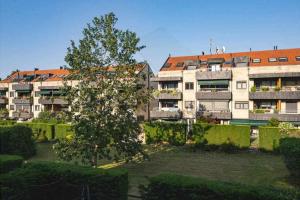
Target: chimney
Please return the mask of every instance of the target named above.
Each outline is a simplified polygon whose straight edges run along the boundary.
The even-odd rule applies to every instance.
[[[64,69],[62,68],[64,67],[60,66],[60,70]]]
[[[34,68],[34,72],[35,71],[39,70],[39,68]]]
[[[202,51],[202,55],[205,55],[205,53],[206,52]]]

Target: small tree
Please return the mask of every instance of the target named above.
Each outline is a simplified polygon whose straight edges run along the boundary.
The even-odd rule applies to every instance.
[[[122,158],[128,161],[138,154],[145,155],[142,149],[141,142],[138,138],[140,131],[140,127],[134,112],[139,104],[147,102],[150,96],[149,91],[143,89],[139,89],[140,79],[136,72],[140,66],[133,57],[135,53],[144,48],[144,46],[138,46],[139,40],[136,34],[128,30],[123,31],[115,27],[117,20],[113,12],[101,17],[93,19],[92,24],[88,24],[83,31],[83,37],[76,46],[72,40],[65,59],[71,73],[66,79],[65,85],[66,99],[71,106],[71,119],[75,134],[72,138],[60,140],[54,147],[59,157],[67,161],[78,160],[82,162],[93,166],[97,166],[97,160],[105,158],[113,159],[117,160]],[[76,86],[72,87],[67,87],[69,80],[80,80]]]
[[[286,122],[280,122],[282,123],[278,123],[280,124],[278,125],[280,133],[282,137],[287,137],[289,134],[291,129],[294,129],[294,125],[292,123]]]
[[[279,120],[275,118],[272,117],[268,122],[268,125],[274,127],[278,127],[279,123]]]

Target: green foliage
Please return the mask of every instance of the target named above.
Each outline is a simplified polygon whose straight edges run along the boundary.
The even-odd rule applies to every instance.
[[[292,123],[286,122],[281,122],[281,124],[280,122],[278,126],[279,130],[279,131],[282,137],[287,137],[289,135],[290,131],[290,130],[294,129],[294,125]]]
[[[21,123],[24,125],[32,129],[33,135],[36,141],[43,142],[54,139],[54,124],[44,123],[33,123],[29,122],[27,123]]]
[[[186,131],[187,125],[184,123],[180,123],[160,122],[153,122],[149,123],[145,123],[143,124],[143,128],[145,133],[146,141],[147,144],[155,143],[168,142],[169,144],[178,146],[183,145],[186,143]]]
[[[63,139],[70,135],[74,135],[74,130],[73,130],[71,125],[67,124],[58,124],[56,125],[55,126],[55,138],[58,139]]]
[[[283,156],[284,156],[284,160],[286,164],[287,169],[290,171],[291,176],[298,178],[300,181],[300,138],[296,138],[292,137],[294,138],[282,138],[280,141],[280,151]]]
[[[17,122],[13,120],[3,120],[1,121],[0,122],[0,126],[8,126],[16,124]]]
[[[50,200],[54,199],[58,200],[69,199],[76,199],[80,198],[84,187],[89,189],[90,199],[113,200],[127,200],[128,182],[128,175],[126,171],[120,170],[105,170],[94,168],[67,164],[44,162],[34,162],[32,163],[24,164],[22,168],[17,169],[9,173],[1,175],[0,179],[1,181],[1,193],[3,199],[12,199],[12,197],[18,197],[24,200],[30,200],[39,199]],[[85,194],[84,199],[87,198]]]
[[[21,125],[17,125],[13,126],[0,126],[0,134],[1,154],[13,154],[23,156],[24,158],[28,158],[36,153],[36,149],[35,144],[33,138],[32,130],[29,128],[25,126]]]
[[[235,199],[242,200],[295,200],[299,198],[299,192],[292,190],[281,190],[274,188],[270,186],[256,186],[244,185],[236,183],[231,183],[215,181],[211,181],[199,178],[195,178],[169,174],[163,174],[158,176],[150,178],[150,182],[148,186],[141,186],[142,200],[166,200],[164,199],[172,200],[193,199],[206,200],[231,200]]]
[[[251,92],[256,92],[257,89],[255,85],[251,87]]]
[[[274,127],[278,127],[279,123],[279,120],[277,118],[273,118],[273,116],[268,122],[268,126]]]
[[[13,155],[0,155],[0,173],[6,173],[17,168],[21,166],[23,162],[23,158],[21,156]]]
[[[4,119],[8,118],[9,112],[7,109],[0,109],[0,119]]]
[[[58,112],[57,112],[44,111],[40,112],[37,118],[33,119],[32,123],[33,122],[38,123],[42,123],[59,124],[68,122],[67,117],[67,113],[63,112],[64,111]]]
[[[195,123],[197,124],[193,124],[193,139],[195,143],[196,147],[200,147],[206,148],[206,147],[210,150],[218,149],[226,151],[233,151],[238,148],[248,148],[250,145],[250,126],[223,125],[218,125],[199,123]]]
[[[274,90],[277,92],[281,90],[281,87],[277,86],[276,86]]]
[[[269,91],[269,87],[264,86],[260,88],[262,89],[261,90],[264,92],[265,92]]]

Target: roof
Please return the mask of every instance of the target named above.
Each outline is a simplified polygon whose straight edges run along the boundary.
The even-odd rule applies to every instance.
[[[292,49],[269,50],[259,51],[240,52],[234,53],[226,53],[206,55],[183,56],[173,57],[168,57],[164,65],[168,65],[168,67],[163,67],[159,70],[162,71],[171,71],[180,70],[180,71],[185,69],[185,66],[180,64],[181,63],[188,61],[198,61],[204,62],[202,61],[207,61],[210,59],[216,59],[220,58],[225,60],[225,62],[228,61],[232,62],[233,58],[246,56],[250,58],[249,66],[252,67],[267,66],[290,65],[300,65],[300,61],[296,61],[296,56],[300,56],[300,48],[294,48]],[[288,58],[288,61],[284,62],[269,62],[268,58],[276,58],[278,59],[280,57],[284,57]],[[254,60],[252,59],[260,59],[260,63],[256,63],[250,62]]]

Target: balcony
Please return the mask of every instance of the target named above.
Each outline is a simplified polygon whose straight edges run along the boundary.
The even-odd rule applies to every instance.
[[[222,90],[218,91],[218,90],[211,91],[213,90],[208,91],[204,91],[202,90],[197,92],[196,91],[196,96],[197,100],[229,100],[233,97],[232,96],[231,92]]]
[[[16,84],[12,85],[12,89],[18,91],[31,91],[33,88],[33,84],[29,84],[25,83],[27,84]]]
[[[37,101],[41,104],[44,105],[67,105],[68,103],[67,101],[61,98],[57,98],[59,97],[55,98],[41,98]]]
[[[293,114],[275,113],[249,113],[249,119],[254,120],[270,120],[271,118],[275,118],[279,120],[280,121],[284,121],[295,122],[300,121],[300,114]]]
[[[8,99],[5,97],[0,97],[0,104],[7,104],[8,103]]]
[[[181,111],[178,109],[171,110],[173,109],[165,110],[158,110],[157,108],[151,111],[150,112],[150,117],[153,119],[180,119],[182,115]]]
[[[249,98],[250,100],[263,99],[276,99],[287,100],[300,99],[300,90],[298,91],[286,91],[282,90],[284,91],[262,91],[250,92],[249,94]]]
[[[197,113],[197,117],[208,117],[214,119],[229,119],[233,118],[231,116],[231,112],[229,110],[225,110],[223,111],[198,111]]]
[[[174,90],[162,90],[158,91],[158,89],[154,95],[156,99],[169,99],[178,100],[182,99],[182,92],[181,92]]]
[[[182,77],[171,76],[169,77],[153,77],[149,80],[152,82],[156,82],[169,81],[182,81]]]
[[[24,98],[20,97],[22,98],[15,98],[11,101],[15,104],[32,104],[33,101],[31,97],[25,97],[27,98],[22,97]]]
[[[3,92],[4,92],[8,91],[8,87],[0,87],[0,91]]]
[[[12,113],[12,117],[14,118],[18,118],[18,119],[20,118],[25,120],[29,119],[33,117],[33,113],[29,112],[21,111],[16,111]]]
[[[217,79],[222,80],[228,80],[232,78],[232,74],[231,71],[213,71],[215,72],[209,71],[204,71],[200,72],[197,72],[196,77],[197,80],[219,80]]]

